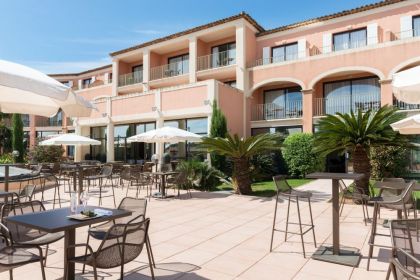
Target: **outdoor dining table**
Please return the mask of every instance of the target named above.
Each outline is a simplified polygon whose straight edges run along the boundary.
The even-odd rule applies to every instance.
[[[15,223],[30,228],[48,233],[64,232],[64,279],[71,280],[75,279],[75,267],[74,263],[68,263],[67,260],[75,257],[75,247],[69,247],[76,244],[76,229],[82,227],[98,223],[105,222],[132,215],[130,211],[115,209],[111,209],[99,207],[87,206],[86,210],[102,209],[112,211],[112,215],[103,216],[91,219],[81,221],[68,218],[68,216],[72,214],[69,208],[63,208],[27,214],[12,216],[5,219],[9,223]]]
[[[100,167],[100,165],[94,164],[66,164],[64,168],[67,171],[73,174],[73,186],[75,193],[77,191],[79,203],[81,194],[83,191],[83,172],[81,171],[88,169]]]
[[[360,258],[360,253],[359,249],[355,248],[344,247],[340,248],[339,214],[339,180],[358,180],[363,178],[365,174],[353,173],[338,173],[316,172],[306,175],[306,178],[313,179],[332,179],[332,210],[333,242],[332,247],[328,246],[320,246],[312,256],[313,259],[323,261],[355,267],[358,265]]]
[[[163,171],[159,171],[155,172],[145,172],[146,174],[157,177],[160,177],[160,192],[156,194],[153,195],[153,197],[158,198],[163,198],[161,199],[167,198],[166,191],[166,180],[167,176],[179,174],[179,172],[175,171],[169,171],[161,172]]]

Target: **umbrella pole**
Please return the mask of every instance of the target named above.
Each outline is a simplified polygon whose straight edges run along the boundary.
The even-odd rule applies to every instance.
[[[4,191],[7,192],[9,191],[9,165],[5,165],[4,184]]]

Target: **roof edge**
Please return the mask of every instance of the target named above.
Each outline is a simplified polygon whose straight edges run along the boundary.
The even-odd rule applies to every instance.
[[[93,72],[105,69],[113,66],[111,65],[113,64],[108,64],[106,65],[91,69],[76,73],[67,73],[51,74],[47,74],[47,75],[52,77],[67,76],[78,76],[92,72]]]

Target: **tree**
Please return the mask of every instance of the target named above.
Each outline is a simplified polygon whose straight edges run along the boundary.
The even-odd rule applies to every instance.
[[[364,113],[359,109],[357,113],[351,112],[347,114],[328,115],[319,121],[318,131],[315,135],[315,151],[325,155],[335,152],[341,153],[348,152],[352,156],[354,172],[366,174],[363,179],[356,181],[356,186],[368,193],[369,189],[369,181],[371,173],[371,166],[369,158],[370,148],[384,145],[397,146],[402,146],[407,145],[408,141],[407,137],[396,132],[389,125],[404,118],[404,114],[398,113],[396,108],[386,105],[377,110],[369,110]]]
[[[306,133],[296,133],[288,136],[284,141],[283,146],[282,153],[287,165],[290,175],[293,176],[303,177],[310,172],[319,171],[322,169],[325,158],[313,152],[313,144],[314,139],[312,134]]]
[[[223,155],[231,159],[233,163],[233,167],[232,182],[237,194],[252,194],[250,172],[251,174],[250,165],[250,158],[255,155],[261,154],[267,152],[280,149],[280,136],[276,134],[268,134],[261,134],[250,137],[246,139],[239,138],[236,134],[232,137],[230,134],[226,134],[226,138],[216,137],[217,138],[204,137],[202,142],[201,147],[219,155]]]
[[[12,119],[12,149],[18,151],[20,155],[16,158],[16,162],[23,162],[25,149],[24,151],[24,143],[23,124],[22,119],[20,115],[21,114],[13,114]]]
[[[216,101],[213,101],[212,110],[211,124],[209,137],[213,138],[218,137],[224,138],[227,133],[227,122],[225,117],[222,111],[218,107]],[[227,166],[226,157],[223,155],[219,155],[215,153],[211,153],[210,158],[211,156],[211,162],[212,166],[221,171],[227,174]]]

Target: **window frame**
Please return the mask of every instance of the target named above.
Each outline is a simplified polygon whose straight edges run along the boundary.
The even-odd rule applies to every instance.
[[[332,34],[332,46],[333,46],[332,50],[335,51],[335,36],[338,35],[342,35],[347,33],[348,35],[348,42],[350,47],[350,43],[351,33],[356,32],[363,30],[365,31],[365,41],[367,46],[367,39],[368,41],[367,34],[367,26],[364,27],[358,28],[345,31],[343,31],[335,33]],[[336,50],[339,51],[353,49],[353,48],[348,47],[350,48],[340,50]]]
[[[297,49],[298,47],[298,41],[290,43],[279,45],[280,46],[271,47],[270,50],[271,60],[274,61],[274,54],[273,54],[275,49],[284,48],[283,59],[284,60],[280,61],[278,62],[288,61],[296,60],[294,59],[289,60],[285,58],[287,57],[286,48],[289,46],[296,45]],[[296,53],[296,56],[298,56],[298,53]]]

